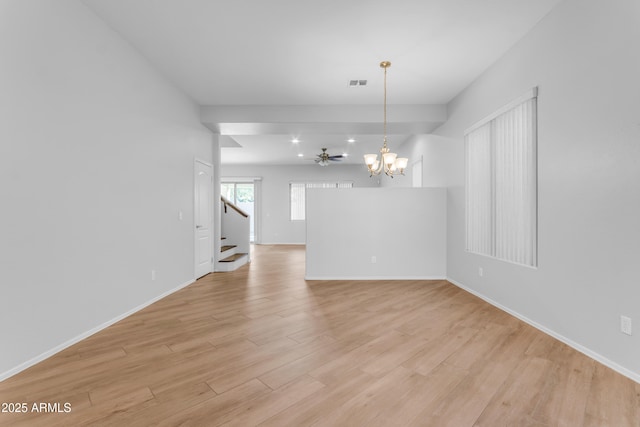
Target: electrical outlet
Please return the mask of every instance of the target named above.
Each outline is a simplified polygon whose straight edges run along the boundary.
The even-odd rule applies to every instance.
[[[626,316],[622,315],[620,317],[620,326],[621,332],[628,335],[632,335],[632,319]]]
[[[155,281],[156,277],[156,270],[151,270],[151,280],[154,281]]]
[[[481,266],[478,271],[479,276],[482,277],[483,277],[484,271],[483,273],[483,269]]]
[[[376,256],[372,256],[371,259],[371,263],[374,264],[378,261],[377,260]]]

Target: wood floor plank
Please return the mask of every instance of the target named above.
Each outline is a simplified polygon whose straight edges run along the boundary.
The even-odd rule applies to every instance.
[[[462,369],[469,369],[475,364],[482,360],[489,360],[496,349],[508,340],[511,330],[501,324],[490,323],[484,328],[476,332],[466,343],[468,344],[461,347],[447,358],[446,362]]]
[[[325,387],[323,384],[308,376],[303,376],[285,385],[265,396],[255,400],[251,405],[247,405],[242,412],[226,422],[220,425],[227,427],[234,426],[244,427],[250,425],[257,425],[276,414],[286,409],[301,400],[311,395]]]
[[[329,384],[338,381],[354,369],[359,369],[361,364],[369,362],[381,354],[397,345],[401,344],[404,339],[405,335],[396,331],[392,331],[377,338],[373,338],[368,342],[347,353],[335,359],[329,361],[320,367],[309,372],[311,376],[318,379],[326,384]]]
[[[395,425],[402,426],[413,425],[430,425],[425,422],[446,399],[449,395],[468,374],[468,372],[444,363],[429,372],[428,376],[421,376],[421,380],[416,383],[414,387],[403,394],[399,402],[393,407],[389,407],[379,413],[378,417],[370,423],[371,427],[378,426],[383,427]]]
[[[152,425],[158,425],[164,420],[173,416],[178,413],[214,398],[216,394],[208,385],[201,383],[199,384],[188,384],[173,388],[169,391],[161,393],[154,392],[155,400],[150,402],[133,407],[125,411],[113,412],[95,421],[95,425],[120,427],[121,426]]]
[[[560,427],[570,427],[574,425],[583,425],[587,402],[589,395],[596,362],[582,355],[564,344],[555,341],[554,347],[548,347],[546,352],[539,357],[548,357],[553,363],[553,368],[542,391],[542,396],[533,414],[533,418],[546,425],[554,425]]]
[[[397,403],[398,394],[391,390],[394,387],[410,387],[414,373],[410,370],[399,366],[391,372],[369,385],[364,387],[357,393],[341,405],[316,422],[314,426],[320,427],[324,426],[328,427],[339,426],[365,426],[378,416],[379,412],[386,408],[393,406]]]
[[[410,425],[431,425],[456,427],[461,426],[472,426],[484,410],[510,374],[511,370],[506,371],[500,363],[489,360],[467,375],[451,392],[432,413],[424,413]],[[429,424],[421,424],[427,419],[431,420]]]
[[[403,363],[403,366],[410,368],[423,375],[427,375],[458,350],[477,334],[478,330],[462,327],[457,327],[447,331],[429,341],[429,345]]]
[[[261,423],[261,427],[272,426],[270,427],[292,426],[301,427],[314,425],[324,419],[333,412],[342,407],[342,405],[361,390],[374,383],[377,379],[366,373],[360,371],[356,371],[340,382],[331,386],[326,386],[304,399],[298,402]]]
[[[488,404],[474,425],[479,426],[515,426],[526,425],[531,419],[540,397],[546,379],[552,366],[552,362],[544,359],[534,358],[528,358],[521,361],[498,392]]]
[[[640,426],[640,406],[638,402],[637,384],[630,382],[620,374],[600,364],[596,364],[592,380],[592,384],[586,407],[584,426],[602,426],[635,427]]]
[[[404,335],[404,340],[393,347],[387,349],[372,359],[365,363],[361,363],[359,369],[372,375],[381,376],[391,371],[399,366],[430,345],[430,342],[426,339],[408,335]]]
[[[70,405],[71,412],[0,413],[0,426],[215,426],[219,425],[264,426],[451,426],[455,427],[507,425],[521,427],[580,426],[640,427],[640,385],[446,281],[353,281],[304,281],[304,246],[292,245],[274,246],[265,245],[252,248],[252,263],[233,272],[209,275],[30,368],[0,383],[0,402],[19,402]]]
[[[333,360],[350,351],[359,347],[370,340],[370,337],[360,337],[359,339],[338,341],[331,339],[329,343],[322,349],[317,350],[259,376],[259,379],[273,389],[276,389],[300,376],[307,374],[313,370],[322,366],[329,360]]]
[[[185,427],[190,426],[198,427],[219,425],[225,422],[232,420],[246,411],[252,405],[255,400],[272,393],[272,390],[258,380],[253,379],[225,393],[191,407],[187,407],[160,421],[157,426],[181,426]]]

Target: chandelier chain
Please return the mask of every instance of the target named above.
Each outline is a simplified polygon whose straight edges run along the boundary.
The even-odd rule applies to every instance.
[[[385,65],[384,70],[384,119],[383,130],[384,142],[386,145],[387,139],[387,68]]]
[[[403,175],[408,162],[408,158],[398,158],[396,153],[392,153],[388,147],[387,140],[387,68],[392,64],[388,61],[384,61],[380,63],[380,67],[384,69],[384,81],[383,118],[383,146],[380,150],[381,157],[379,161],[376,154],[365,154],[364,158],[371,177],[379,174],[383,172],[392,179],[395,173]]]

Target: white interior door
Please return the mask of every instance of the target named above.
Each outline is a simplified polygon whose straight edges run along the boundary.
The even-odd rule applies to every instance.
[[[195,277],[199,278],[211,272],[213,265],[213,232],[212,228],[213,218],[213,170],[212,166],[196,160],[195,165],[195,243]]]

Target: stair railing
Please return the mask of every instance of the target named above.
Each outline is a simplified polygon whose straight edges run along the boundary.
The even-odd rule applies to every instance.
[[[249,215],[249,214],[245,212],[240,208],[237,206],[232,202],[223,196],[221,196],[221,200],[223,203],[224,208],[224,212],[227,213],[227,207],[230,207],[241,215],[248,219]]]

